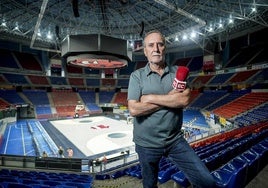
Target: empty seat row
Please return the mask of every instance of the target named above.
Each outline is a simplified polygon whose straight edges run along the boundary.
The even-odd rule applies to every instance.
[[[239,155],[235,157],[220,167],[212,171],[211,173],[215,180],[217,188],[242,188],[246,186],[268,163],[268,139],[266,138],[261,141]],[[173,180],[181,186],[184,187],[188,187],[190,184],[183,172],[179,171],[170,177]]]
[[[55,187],[59,188],[63,187],[68,188],[66,187],[88,188],[92,186],[93,182],[93,178],[91,175],[85,174],[76,174],[60,173],[48,172],[30,171],[12,170],[6,169],[2,169],[0,172],[0,185],[5,188],[11,188],[9,187],[18,188],[16,187],[25,188],[34,188],[51,187]]]

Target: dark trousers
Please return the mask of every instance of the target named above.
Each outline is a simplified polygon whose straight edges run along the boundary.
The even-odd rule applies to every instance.
[[[181,136],[178,141],[170,147],[164,148],[148,148],[136,145],[136,151],[139,157],[139,161],[142,169],[143,188],[157,188],[159,164],[160,161],[163,156],[167,156],[178,168],[178,169],[182,171],[193,186],[193,187],[204,188],[211,188],[215,187],[215,182],[212,176],[207,168],[194,151],[190,146],[188,142]]]

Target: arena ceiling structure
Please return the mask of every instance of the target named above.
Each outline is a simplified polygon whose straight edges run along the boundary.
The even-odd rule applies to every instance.
[[[196,47],[204,48],[209,41],[220,41],[236,37],[268,27],[268,4],[267,0],[0,0],[0,40],[19,42],[29,46],[34,49],[46,50],[53,52],[60,52],[61,44],[62,40],[70,35],[100,34],[117,38],[123,39],[128,41],[129,48],[137,48],[132,46],[136,41],[140,41],[146,32],[156,28],[165,34],[169,50],[175,50]]]

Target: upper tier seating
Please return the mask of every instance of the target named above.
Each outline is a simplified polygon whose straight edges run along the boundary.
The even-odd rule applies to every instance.
[[[195,79],[189,84],[197,87],[199,86],[202,86],[208,83],[208,81],[214,76],[212,75],[205,75],[201,76],[195,77]]]
[[[115,84],[116,80],[112,78],[111,79],[107,78],[103,79],[101,79],[101,85],[105,87],[115,87]]]
[[[243,82],[247,80],[252,76],[258,72],[258,70],[252,70],[250,71],[245,71],[236,73],[228,82],[228,83],[233,84],[231,83],[236,83]]]
[[[259,71],[250,78],[250,80],[256,83],[261,82],[268,80],[268,68],[264,68],[266,69],[263,69]]]
[[[86,79],[86,85],[90,87],[99,87],[100,85],[100,79]]]
[[[19,69],[19,67],[12,53],[8,50],[6,50],[0,49],[0,67],[4,67],[9,68]]]
[[[224,74],[219,74],[215,75],[212,79],[208,84],[211,85],[221,85],[223,84],[235,74],[233,73],[228,73]]]
[[[207,109],[205,110],[212,111],[214,109],[215,109],[224,105],[225,104],[226,104],[244,95],[250,92],[250,90],[237,90],[235,91],[234,91],[228,95],[224,96],[226,97],[221,98],[221,100],[216,101],[208,106],[204,108]]]
[[[200,109],[204,108],[208,105],[211,104],[211,103],[216,101],[222,97],[227,94],[227,91],[223,90],[218,90],[220,91],[205,91],[201,94],[199,96],[196,100],[192,102],[190,106]]]
[[[248,64],[252,64],[267,63],[268,61],[267,57],[268,51],[268,47],[266,46],[262,48],[256,55]]]
[[[29,84],[24,75],[17,74],[13,74],[5,73],[3,75],[10,84],[19,85],[29,85]]]
[[[51,84],[54,85],[67,85],[67,82],[65,77],[50,77]]]
[[[224,67],[237,67],[241,65],[246,64],[259,53],[260,49],[261,48],[253,47],[247,47],[242,49],[229,61],[229,63]]]
[[[198,57],[193,57],[189,63],[188,62],[188,67],[191,72],[199,71],[202,70],[203,62],[203,56],[196,56]]]
[[[25,102],[16,91],[17,90],[0,90],[0,98],[2,98],[11,104],[24,104]]]
[[[28,75],[28,77],[32,84],[37,85],[49,85],[48,78],[49,77],[42,76],[32,75]]]
[[[249,110],[263,103],[268,102],[268,93],[266,92],[258,92],[254,93],[249,93],[233,101],[218,108],[212,111],[217,115],[227,118],[231,118]]]
[[[187,66],[191,59],[192,58],[185,58],[181,59],[177,59],[174,64],[174,65],[183,66]]]
[[[74,87],[79,86],[84,86],[84,79],[82,78],[69,78],[68,81],[69,79],[69,84]]]
[[[71,73],[76,74],[82,74],[83,73],[83,69],[81,67],[69,66],[67,64],[66,69],[67,67],[67,72],[73,74]]]
[[[190,101],[194,101],[196,98],[197,100],[197,98],[200,93],[198,90],[192,90],[191,92],[191,96]],[[191,105],[191,104],[190,103],[190,105]]]
[[[37,60],[34,55],[20,52],[14,52],[15,55],[19,63],[22,67],[24,69],[38,71],[42,71],[42,68],[40,64]]]

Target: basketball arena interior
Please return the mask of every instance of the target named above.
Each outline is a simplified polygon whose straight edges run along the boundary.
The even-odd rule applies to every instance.
[[[8,0],[0,2],[0,170],[0,188],[45,188],[49,187],[62,188],[89,188],[93,187],[112,188],[141,188],[141,169],[132,139],[133,119],[128,110],[127,98],[130,73],[148,64],[146,58],[143,54],[142,40],[146,32],[156,29],[164,33],[167,42],[166,59],[170,65],[187,66],[190,72],[186,81],[191,89],[191,102],[183,111],[183,130],[184,136],[198,155],[206,165],[215,179],[219,188],[267,187],[268,141],[268,11],[268,2],[263,0],[219,1],[172,1],[150,0],[146,1],[122,0],[82,0],[60,1],[38,0]],[[175,188],[191,186],[184,174],[167,158],[163,158],[159,165],[158,183],[160,188]]]

